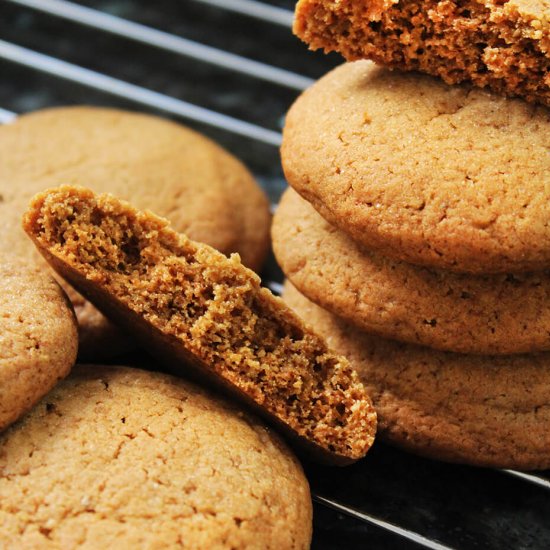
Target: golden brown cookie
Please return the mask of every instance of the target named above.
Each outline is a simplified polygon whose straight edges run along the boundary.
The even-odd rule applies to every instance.
[[[283,196],[274,217],[272,231],[274,252],[284,272],[300,292],[319,305],[362,329],[390,338],[455,352],[487,354],[503,354],[550,350],[550,272],[509,275],[470,275],[430,269],[387,258],[360,248],[353,240],[322,218],[311,205],[290,189]]]
[[[167,375],[122,367],[98,367],[75,368],[72,374],[39,403],[25,419],[5,432],[0,439],[0,541],[2,548],[201,548],[236,548],[307,549],[311,539],[312,509],[308,484],[299,463],[279,438],[252,416],[188,382]]]
[[[510,100],[470,87],[451,87],[429,76],[379,68],[369,61],[359,61],[341,66],[324,77],[298,99],[287,116],[282,149],[283,164],[289,183],[327,219],[368,248],[395,259],[461,272],[484,273],[534,271],[550,268],[550,205],[547,186],[550,169],[550,110],[517,100]]]
[[[284,298],[291,307],[326,338],[332,347],[347,357],[359,373],[372,397],[379,419],[379,437],[403,449],[435,459],[481,466],[526,469],[546,469],[550,467],[550,401],[550,353],[508,356],[475,356],[436,351],[422,347],[388,340],[360,331],[309,301],[288,283],[285,287]]]
[[[59,381],[68,374],[76,358],[78,342],[77,327],[73,309],[64,292],[49,274],[43,272],[36,266],[16,258],[4,257],[0,266],[0,430],[4,429],[25,413]]]
[[[254,269],[260,268],[267,251],[269,223],[268,201],[246,168],[235,158],[208,139],[176,123],[152,116],[108,109],[85,107],[72,107],[45,110],[20,117],[15,123],[0,128],[0,231],[2,235],[0,251],[10,251],[24,257],[37,258],[36,252],[20,228],[20,219],[30,198],[37,192],[61,183],[83,184],[100,192],[110,192],[129,200],[141,208],[149,208],[170,219],[175,228],[226,253],[239,252],[245,264]],[[90,358],[110,356],[124,349],[128,346],[99,313],[76,296],[71,294],[79,320],[81,335],[81,353]]]
[[[314,49],[323,48],[325,52],[338,51],[348,60],[369,59],[397,68],[424,72],[441,77],[449,84],[469,81],[480,87],[489,87],[499,93],[519,96],[550,106],[550,3],[546,0],[508,0],[504,2],[493,0],[449,2],[406,0],[384,0],[380,2],[361,0],[300,0],[297,5],[294,32]]]
[[[110,195],[97,195],[83,188],[65,186],[36,195],[25,215],[24,227],[49,263],[103,312],[156,354],[176,373],[194,372],[226,389],[268,418],[320,460],[338,464],[346,464],[361,458],[372,444],[376,427],[376,418],[370,401],[355,372],[344,359],[332,353],[321,338],[307,328],[282,301],[260,286],[259,276],[241,264],[237,256],[227,258],[207,245],[194,242],[173,230],[166,221],[149,212],[141,212]]]

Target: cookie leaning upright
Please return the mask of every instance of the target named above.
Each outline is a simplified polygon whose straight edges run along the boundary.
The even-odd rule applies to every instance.
[[[253,407],[319,459],[336,464],[350,463],[364,456],[374,439],[376,416],[363,386],[346,360],[331,352],[324,341],[306,326],[282,301],[260,286],[259,277],[241,264],[236,256],[228,258],[205,244],[195,242],[174,231],[166,221],[149,212],[141,212],[110,195],[96,195],[87,189],[64,186],[36,195],[24,217],[24,228],[47,260],[57,271],[111,318],[130,332],[177,373],[197,375],[222,387]]]
[[[283,166],[289,183],[328,220],[367,248],[411,263],[473,273],[515,272],[547,269],[550,265],[550,204],[547,199],[548,174],[550,170],[550,110],[466,86],[451,87],[431,77],[414,73],[402,73],[378,67],[367,60],[342,65],[319,80],[296,101],[287,116],[282,149]]]
[[[190,383],[164,374],[128,368],[88,366],[74,368],[73,373],[40,402],[24,420],[0,436],[0,548],[81,548],[94,549],[117,548],[253,548],[305,550],[311,542],[312,507],[308,484],[299,463],[280,438],[255,418],[217,396]]]
[[[141,208],[149,208],[170,219],[176,229],[211,245],[226,254],[238,252],[245,264],[254,269],[259,269],[268,250],[270,217],[268,201],[248,170],[234,157],[209,139],[175,122],[153,116],[110,109],[86,107],[71,107],[50,109],[21,116],[13,123],[0,128],[0,250],[35,260],[42,260],[20,227],[20,219],[31,197],[38,192],[61,183],[86,185],[99,192],[111,192],[134,203]],[[96,310],[74,293],[70,292],[80,324],[81,349],[87,356],[97,358],[118,347],[123,347],[122,337]]]
[[[4,258],[0,266],[0,431],[26,412],[60,380],[68,374],[76,358],[78,342],[76,320],[71,306],[64,292],[53,279],[38,268],[18,259]]]

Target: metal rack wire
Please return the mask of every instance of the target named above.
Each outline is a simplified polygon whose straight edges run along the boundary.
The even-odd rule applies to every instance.
[[[485,483],[486,491],[496,491],[485,503],[486,507],[496,506],[503,490],[526,501],[527,509],[521,504],[517,509],[523,523],[519,527],[521,544],[507,547],[550,548],[550,526],[544,526],[550,515],[550,476],[546,474],[528,474],[510,470],[486,471],[449,466],[439,466],[383,448],[375,453],[374,459],[352,468],[350,475],[344,470],[332,471],[311,466],[307,468],[317,506],[316,514],[323,517],[316,522],[315,547],[322,548],[335,547],[331,533],[348,533],[340,539],[341,547],[362,547],[368,543],[375,548],[390,548],[421,547],[441,550],[454,547],[501,548],[500,541],[487,537],[481,540],[478,533],[491,530],[483,521],[469,534],[467,525],[458,524],[459,534],[445,537],[444,530],[438,528],[438,512],[429,520],[408,519],[402,524],[398,523],[403,514],[395,514],[395,491],[382,492],[373,500],[372,495],[361,493],[364,483],[375,485],[378,474],[382,484],[392,485],[397,471],[405,485],[408,481],[406,471],[416,467],[422,483],[433,482],[431,492],[435,494],[439,481],[450,484],[449,491],[458,490],[451,482],[456,475],[474,490]],[[189,59],[197,63],[290,91],[286,107],[297,93],[311,84],[314,78],[298,72],[202,43],[98,9],[64,0],[0,0],[0,8],[3,12],[8,5],[17,10],[10,13],[34,17],[39,16],[65,22],[78,28],[85,27],[96,33],[107,34]],[[277,150],[281,140],[279,129],[253,122],[210,108],[95,70],[11,41],[0,39],[0,67],[19,66],[33,74],[40,73],[143,107],[212,128],[227,135],[229,141],[243,138]],[[191,4],[207,9],[209,14],[223,12],[283,29],[291,40],[289,28],[292,20],[289,2],[278,2],[288,7],[252,0],[180,0],[182,18]],[[267,271],[268,285],[275,291],[280,291],[280,279],[273,269]],[[17,116],[12,110],[0,108],[0,123],[8,123]],[[360,522],[348,525],[343,519],[335,528],[333,518],[340,518],[342,513]],[[490,522],[498,521],[503,515],[490,515]],[[530,539],[522,533],[533,531],[536,536]],[[514,541],[513,534],[505,532],[508,541]],[[284,108],[278,115],[280,121],[284,115]],[[536,508],[542,519],[537,516],[532,507]]]

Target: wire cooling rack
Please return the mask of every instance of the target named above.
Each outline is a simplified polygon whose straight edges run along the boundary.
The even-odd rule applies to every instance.
[[[299,92],[340,61],[337,57],[312,54],[290,34],[293,1],[217,0],[115,0],[71,2],[63,0],[0,0],[0,122],[7,123],[21,113],[52,105],[96,104],[148,111],[180,120],[217,140],[248,164],[275,204],[286,185],[280,167],[278,151],[285,112]],[[313,547],[319,549],[337,548],[526,549],[550,549],[550,472],[532,474],[506,470],[486,470],[440,463],[409,455],[378,443],[365,459],[352,467],[339,469],[305,465],[312,488],[315,510]],[[264,280],[275,291],[280,290],[281,274],[272,259],[264,273]]]

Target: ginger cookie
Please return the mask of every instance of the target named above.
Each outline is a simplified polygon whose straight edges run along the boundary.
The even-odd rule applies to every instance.
[[[238,251],[246,265],[256,270],[260,267],[268,249],[270,219],[267,200],[249,172],[238,160],[208,139],[176,123],[153,116],[100,108],[72,107],[45,110],[22,116],[15,122],[0,129],[0,230],[3,237],[0,249],[23,257],[40,258],[20,228],[20,219],[31,197],[39,191],[61,183],[82,184],[101,192],[112,192],[143,208],[149,208],[170,219],[176,229],[185,232],[195,239],[206,242],[226,254]],[[71,292],[79,322],[81,335],[81,356],[96,358],[115,354],[128,346],[121,335],[95,309]]]
[[[300,0],[297,5],[294,32],[314,49],[340,52],[347,60],[368,59],[396,68],[423,72],[440,77],[450,85],[466,81],[481,87],[488,87],[499,93],[518,96],[550,106],[550,11],[546,0],[528,0],[445,2],[402,0],[388,0],[378,3],[361,0]]]
[[[550,400],[550,353],[508,356],[476,356],[437,351],[414,345],[395,342],[361,331],[309,301],[287,282],[283,296],[291,307],[327,339],[329,345],[348,358],[363,380],[373,400],[379,419],[378,437],[410,452],[436,459],[480,466],[531,470],[550,468]]]
[[[547,199],[550,167],[550,110],[517,100],[512,100],[470,87],[451,87],[429,76],[387,70],[366,60],[341,66],[324,77],[298,99],[287,116],[282,149],[283,166],[289,183],[328,220],[369,249],[402,261],[461,272],[486,273],[534,271],[550,268],[550,204]]]
[[[26,418],[3,434],[0,442],[0,546],[14,548],[235,548],[308,549],[311,538],[312,508],[308,484],[298,461],[276,435],[252,416],[212,394],[186,381],[163,374],[122,367],[87,366],[79,367],[34,408]]]
[[[376,427],[376,419],[370,400],[356,374],[345,359],[331,352],[323,340],[305,326],[283,301],[261,287],[259,277],[241,264],[237,256],[228,258],[205,244],[197,243],[174,231],[166,221],[149,212],[141,212],[110,195],[97,195],[83,188],[65,186],[36,195],[25,215],[24,228],[51,266],[110,318],[124,328],[176,373],[193,373],[222,387],[260,412],[319,460],[337,464],[350,463],[362,457],[372,444]]]
[[[76,319],[68,298],[53,278],[34,265],[16,258],[3,257],[0,268],[0,431],[17,420],[37,402],[60,380],[68,374],[76,358],[78,342]]]
[[[550,350],[550,272],[516,274],[470,275],[426,268],[391,259],[363,249],[345,234],[322,218],[313,207],[290,188],[283,196],[274,217],[272,231],[274,252],[285,274],[299,291],[317,304],[362,329],[385,337],[455,352],[487,354],[506,354]]]

